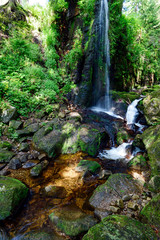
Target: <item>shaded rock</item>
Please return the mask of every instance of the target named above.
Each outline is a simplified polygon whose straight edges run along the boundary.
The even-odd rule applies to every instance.
[[[33,231],[31,232],[30,232],[26,234],[19,237],[18,236],[18,240],[56,240],[55,236],[53,235],[55,234],[50,234],[46,232],[42,231],[37,232]],[[58,238],[56,239],[58,240]]]
[[[81,233],[88,231],[88,229],[97,223],[97,220],[90,215],[88,215],[82,212],[78,207],[69,206],[67,207],[63,207],[65,208],[55,210],[54,212],[49,215],[49,220],[50,218],[51,223],[57,227],[59,231],[61,231],[67,235],[72,236],[76,236],[80,234]]]
[[[35,123],[31,124],[23,129],[22,130],[18,130],[15,132],[19,135],[17,136],[24,136],[33,134],[38,131],[39,127],[39,124],[38,123]]]
[[[10,162],[11,158],[16,154],[10,151],[5,150],[1,149],[3,150],[0,150],[0,163],[6,163]]]
[[[109,176],[112,175],[112,172],[108,170],[102,169],[99,173],[98,175],[100,176],[97,178],[102,179],[108,179]]]
[[[9,123],[9,121],[15,118],[17,114],[17,111],[15,107],[9,106],[8,107],[8,108],[2,111],[1,119],[3,123]]]
[[[137,134],[132,144],[133,147],[136,148],[134,147],[139,147],[141,149],[145,149],[145,146],[142,140],[142,135],[138,134]]]
[[[19,151],[22,151],[27,152],[29,150],[29,146],[28,143],[21,143],[19,147]]]
[[[0,216],[0,220],[4,220],[5,219],[9,216],[19,207],[21,203],[27,196],[28,190],[26,186],[22,183],[19,180],[7,177],[0,177]]]
[[[138,206],[135,202],[129,201],[127,206],[129,206],[127,207],[135,211],[138,210]]]
[[[61,150],[64,141],[64,137],[62,133],[60,124],[59,124],[57,119],[56,119],[53,121],[48,123],[43,127],[36,132],[33,137],[33,141],[35,148],[36,148],[47,153],[49,157],[51,157],[55,156],[62,151]],[[50,127],[50,132],[49,130]]]
[[[101,167],[101,165],[95,161],[83,160],[81,160],[78,164],[76,168],[76,171],[80,172],[83,171],[87,171],[87,170],[93,174],[95,174],[99,172]]]
[[[120,145],[124,142],[127,142],[128,138],[129,140],[129,135],[126,130],[122,129],[118,131],[117,136],[117,144]]]
[[[6,165],[6,163],[2,163],[2,165],[0,162],[0,170],[2,170]]]
[[[144,114],[148,124],[152,124],[160,121],[160,97],[159,99],[160,94],[160,90],[156,91],[155,91],[149,94],[148,95],[145,99],[144,97],[143,103],[144,109]]]
[[[14,129],[15,130],[16,130],[22,126],[22,121],[11,120],[9,123],[9,127]]]
[[[120,208],[114,206],[110,206],[110,211],[113,213],[120,213]]]
[[[27,162],[28,158],[28,153],[24,153],[21,155],[20,156],[20,152],[18,156],[18,157],[21,162],[22,163],[23,163]]]
[[[157,239],[156,235],[152,229],[149,226],[145,225],[138,221],[133,219],[126,216],[116,215],[118,216],[114,215],[113,216],[109,216],[105,218],[98,224],[89,229],[88,233],[81,239],[86,240],[114,240],[112,239],[119,240],[147,240],[155,240]]]
[[[56,198],[61,199],[65,198],[67,194],[67,192],[64,187],[51,185],[49,185],[45,187],[43,191],[43,194],[48,197]]]
[[[133,158],[133,159],[129,161],[127,165],[128,165],[129,168],[136,170],[141,170],[139,171],[146,170],[147,168],[147,164],[146,159],[141,155],[139,155]]]
[[[112,174],[104,184],[97,187],[93,193],[93,194],[89,201],[91,205],[95,208],[95,212],[101,219],[106,216],[110,215],[110,207],[112,201],[116,202],[117,199],[123,199],[124,196],[132,194],[137,194],[141,192],[141,188],[137,185],[136,181],[132,179],[130,175],[124,174]]]
[[[38,158],[40,161],[45,159],[46,158],[46,154],[44,153],[43,153],[39,155]]]
[[[129,195],[124,195],[122,198],[123,201],[127,201],[131,200],[132,197],[130,193]]]
[[[158,229],[160,232],[160,194],[159,194],[153,198],[142,210],[141,213],[141,215],[145,222],[146,221],[151,225],[152,225]]]
[[[38,177],[42,172],[48,165],[49,164],[47,160],[45,160],[35,166],[31,169],[30,174],[32,177]]]
[[[160,192],[160,175],[155,175],[157,176],[152,177],[150,181],[149,182],[149,190],[155,192],[156,193]]]
[[[151,172],[152,176],[156,175],[160,175],[160,125],[156,125],[158,126],[154,126],[150,127],[144,131],[142,135],[142,139],[148,154],[149,160],[149,162],[148,162],[151,168]]]
[[[89,155],[94,157],[95,156],[98,154],[100,147],[103,144],[101,143],[105,144],[107,136],[108,136],[106,132],[104,130],[89,126],[90,125],[82,125],[79,131],[78,135],[79,139],[79,143],[81,150],[82,151],[88,153]]]
[[[9,240],[9,237],[4,229],[0,227],[0,240]]]
[[[58,118],[60,118],[64,119],[66,116],[65,112],[61,111],[58,113]]]
[[[13,158],[12,158],[8,165],[8,168],[11,169],[15,170],[21,168],[22,166],[22,164],[19,158],[15,157]]]

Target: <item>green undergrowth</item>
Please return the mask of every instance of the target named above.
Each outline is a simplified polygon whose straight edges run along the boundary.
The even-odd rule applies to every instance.
[[[0,102],[3,109],[7,108],[8,103],[16,107],[19,114],[24,116],[31,112],[38,111],[41,109],[48,109],[49,105],[55,102],[59,102],[65,100],[65,95],[70,91],[73,86],[70,80],[70,76],[66,75],[66,66],[60,67],[60,61],[58,51],[60,44],[58,40],[59,34],[57,27],[56,22],[59,17],[59,9],[64,12],[67,6],[64,0],[64,6],[61,0],[55,7],[51,0],[51,3],[46,9],[39,6],[29,7],[27,9],[30,13],[27,21],[17,21],[16,27],[13,23],[7,37],[0,41]],[[4,29],[6,29],[5,23],[4,25]],[[70,56],[72,62],[74,61]]]

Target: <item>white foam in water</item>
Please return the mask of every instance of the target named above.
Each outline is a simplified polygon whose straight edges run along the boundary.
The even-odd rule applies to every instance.
[[[136,107],[138,103],[141,99],[137,99],[135,100],[128,106],[126,116],[127,125],[132,124],[134,124],[136,119],[137,114],[138,116],[138,111]]]
[[[123,119],[121,116],[114,114],[112,111],[108,111],[103,108],[95,106],[91,108],[90,109],[95,112],[100,113],[100,112],[105,113],[116,118]]]
[[[125,159],[127,155],[128,154],[126,150],[127,150],[127,147],[131,146],[132,142],[130,143],[124,143],[120,145],[116,148],[114,147],[109,150],[104,150],[103,152],[99,153],[98,157],[107,159],[116,160],[121,159]],[[132,156],[134,155],[131,155],[128,160],[129,160],[134,157]]]

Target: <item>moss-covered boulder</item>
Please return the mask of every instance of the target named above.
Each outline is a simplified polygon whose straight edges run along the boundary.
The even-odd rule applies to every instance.
[[[149,160],[149,162],[148,162],[151,168],[151,172],[152,176],[156,175],[160,175],[160,125],[156,125],[158,126],[152,126],[145,130],[142,135],[142,139],[148,154]]]
[[[16,154],[12,152],[4,149],[0,149],[0,163],[6,163],[10,162],[11,158]]]
[[[43,161],[35,166],[30,170],[30,175],[33,177],[38,177],[47,166],[48,166],[49,162],[46,160]]]
[[[140,171],[148,169],[147,168],[147,162],[145,158],[141,155],[137,155],[137,156],[133,158],[133,159],[128,162],[128,167],[135,170],[140,170]]]
[[[76,171],[80,172],[83,171],[88,171],[92,173],[93,174],[95,174],[99,172],[101,167],[101,165],[95,161],[83,160],[81,160],[78,164],[76,168]]]
[[[94,157],[95,156],[98,154],[100,147],[103,142],[104,144],[107,137],[107,135],[105,131],[101,129],[96,128],[89,125],[82,125],[80,129],[79,130],[78,136],[79,140],[79,144],[81,151],[88,153],[89,155]]]
[[[52,224],[60,231],[72,237],[79,235],[81,233],[88,231],[88,229],[95,225],[97,222],[97,220],[92,216],[84,213],[77,207],[73,206],[69,206],[67,207],[63,207],[65,208],[55,210],[54,212],[49,215],[49,218]]]
[[[55,235],[54,234],[50,234],[46,232],[42,231],[36,231],[38,232],[33,231],[28,233],[24,235],[23,235],[18,238],[20,240],[55,240],[64,239],[62,238],[55,238]]]
[[[5,219],[12,214],[13,214],[16,209],[19,208],[19,207],[23,200],[27,197],[28,189],[24,184],[19,181],[19,180],[8,177],[0,177],[0,220],[4,220]]]
[[[115,209],[113,210],[112,206],[113,204],[111,203],[115,202],[120,199],[124,199],[122,198],[127,195],[139,194],[141,193],[141,189],[140,188],[137,184],[135,180],[133,180],[131,176],[127,174],[123,174],[119,173],[121,174],[115,174],[111,175],[105,183],[97,187],[93,193],[93,194],[89,200],[90,204],[95,208],[95,214],[102,219],[112,213]],[[121,211],[121,209],[117,209],[117,211]]]
[[[122,129],[118,131],[117,136],[117,144],[120,145],[124,143],[125,141],[126,143],[129,138],[129,135],[126,130]]]
[[[160,175],[157,175],[153,177],[152,176],[151,180],[150,180],[148,185],[150,186],[148,186],[150,191],[157,193],[160,192]]]
[[[58,120],[53,121],[49,122],[46,124],[34,134],[33,139],[33,143],[35,148],[41,151],[43,151],[47,153],[49,157],[51,157],[55,156],[59,153],[61,153],[61,149],[64,141],[64,137],[61,130],[61,126],[58,122]]]
[[[22,130],[18,130],[16,131],[17,135],[22,137],[23,136],[31,135],[38,131],[39,127],[39,124],[38,123],[35,123],[31,124],[23,129]]]
[[[9,127],[14,129],[15,130],[16,130],[22,126],[22,121],[12,120],[9,122]]]
[[[160,122],[160,96],[159,98],[160,94],[160,90],[156,90],[158,91],[153,91],[152,93],[148,94],[148,95],[143,101],[144,110],[144,114],[146,118],[148,124],[152,124],[155,123]]]
[[[152,225],[157,228],[158,228],[159,232],[160,230],[160,194],[159,194],[153,198],[142,210],[141,213],[141,215],[145,222],[146,221],[151,225]]]
[[[145,225],[138,221],[134,219],[130,218],[126,216],[116,215],[118,216],[114,215],[113,216],[109,216],[103,219],[100,223],[93,226],[83,238],[83,240],[134,240],[156,240],[157,238],[154,232],[149,226]]]

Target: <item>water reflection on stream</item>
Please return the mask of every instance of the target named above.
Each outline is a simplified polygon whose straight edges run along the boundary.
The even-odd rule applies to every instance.
[[[14,240],[18,240],[18,236],[35,229],[42,229],[46,228],[49,224],[48,219],[49,214],[53,211],[54,208],[58,208],[67,204],[75,204],[86,213],[93,214],[92,210],[88,203],[88,199],[89,199],[94,189],[100,184],[104,183],[104,180],[98,180],[94,177],[92,177],[87,181],[84,182],[82,179],[82,174],[75,171],[77,164],[81,159],[96,160],[92,158],[88,158],[86,154],[79,152],[80,153],[69,155],[61,155],[56,159],[51,161],[49,165],[46,170],[44,170],[41,176],[37,178],[30,177],[30,169],[26,169],[12,170],[9,176],[18,179],[28,186],[30,190],[29,198],[20,211],[12,218],[6,220],[4,224],[7,229],[7,231]],[[67,192],[65,198],[58,198],[48,197],[43,194],[43,188],[50,184],[57,186],[64,187]],[[96,161],[100,161],[97,158]],[[51,226],[48,227],[51,229]]]

